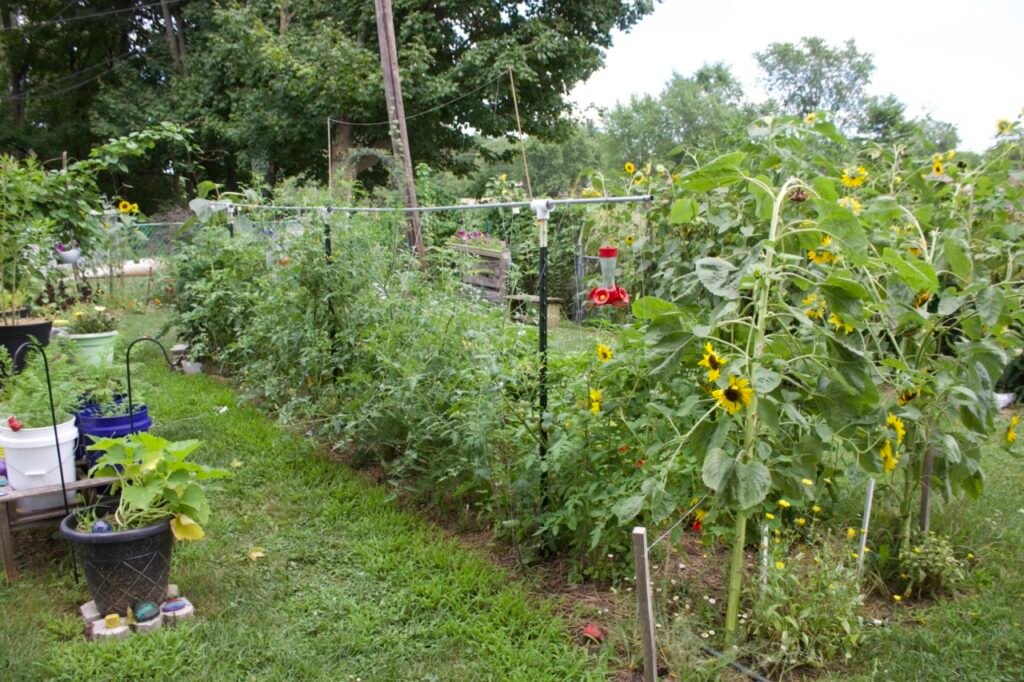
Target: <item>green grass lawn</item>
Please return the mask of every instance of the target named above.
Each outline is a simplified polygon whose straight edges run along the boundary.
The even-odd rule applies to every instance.
[[[568,625],[554,613],[552,604],[538,598],[481,555],[464,549],[433,527],[388,502],[385,490],[370,484],[349,469],[324,457],[312,441],[284,430],[213,378],[170,374],[140,347],[140,372],[160,388],[148,400],[156,421],[154,432],[173,439],[198,437],[206,441],[197,458],[207,464],[238,468],[212,494],[213,515],[203,542],[177,544],[171,578],[197,606],[198,618],[188,625],[116,642],[88,643],[82,636],[77,606],[89,599],[87,587],[70,580],[70,556],[30,561],[19,583],[0,587],[0,680],[356,680],[607,680],[609,663],[574,644]],[[61,546],[44,533],[33,538],[43,549]],[[259,547],[263,557],[249,557]]]

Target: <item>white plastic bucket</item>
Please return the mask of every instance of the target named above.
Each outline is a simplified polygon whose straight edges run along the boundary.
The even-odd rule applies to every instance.
[[[94,366],[113,364],[116,339],[118,335],[118,331],[111,331],[89,334],[69,334],[68,338],[74,341],[84,362]]]
[[[57,453],[52,426],[37,428],[24,428],[16,432],[11,430],[7,424],[0,422],[0,447],[4,448],[8,479],[12,488],[17,491],[61,484],[61,467],[58,463]],[[57,433],[65,483],[76,481],[75,457],[78,435],[75,419],[57,425]],[[56,493],[17,502],[18,512],[39,511],[63,506],[61,493]],[[68,502],[73,501],[74,493],[68,493]]]

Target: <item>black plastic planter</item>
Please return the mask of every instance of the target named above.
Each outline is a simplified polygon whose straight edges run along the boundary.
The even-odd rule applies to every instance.
[[[52,321],[48,320],[27,324],[5,325],[0,324],[0,346],[3,346],[12,357],[19,347],[33,338],[42,346],[47,346],[52,326]],[[25,362],[24,355],[15,366],[15,371],[20,371],[23,367]]]
[[[139,529],[102,533],[81,532],[75,529],[77,523],[76,514],[71,514],[63,519],[60,526],[60,534],[71,542],[81,565],[94,600],[101,615],[116,613],[123,615],[141,599],[158,604],[165,600],[168,585],[172,551],[174,542],[169,521],[164,521]]]

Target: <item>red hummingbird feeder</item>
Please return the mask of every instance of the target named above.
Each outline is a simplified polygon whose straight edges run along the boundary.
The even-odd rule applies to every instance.
[[[620,307],[629,304],[629,294],[625,289],[615,284],[615,275],[617,263],[618,249],[613,246],[603,246],[598,249],[598,254],[601,270],[601,285],[592,289],[589,294],[588,299],[592,305],[597,306],[610,305]]]

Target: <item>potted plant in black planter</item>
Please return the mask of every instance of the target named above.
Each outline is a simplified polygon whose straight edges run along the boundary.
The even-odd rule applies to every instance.
[[[146,433],[138,433],[118,439],[101,439],[89,447],[103,453],[89,475],[96,477],[117,477],[111,488],[120,497],[117,501],[72,514],[63,519],[59,530],[72,544],[83,569],[94,600],[100,613],[124,615],[140,601],[162,602],[166,595],[174,540],[199,540],[205,535],[202,526],[209,519],[210,511],[202,481],[228,476],[229,472],[187,461],[188,456],[202,443],[196,440],[174,442]]]

